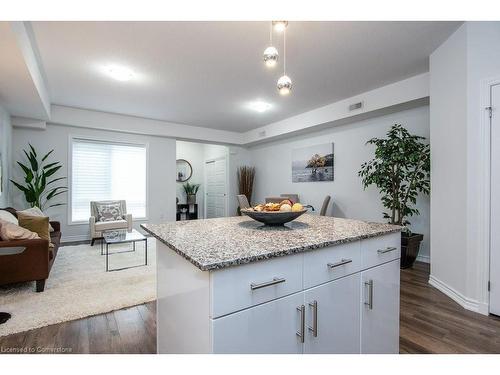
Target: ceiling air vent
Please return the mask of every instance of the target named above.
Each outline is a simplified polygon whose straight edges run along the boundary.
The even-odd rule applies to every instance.
[[[363,102],[360,102],[352,104],[349,106],[349,111],[357,110],[362,108],[363,106]]]

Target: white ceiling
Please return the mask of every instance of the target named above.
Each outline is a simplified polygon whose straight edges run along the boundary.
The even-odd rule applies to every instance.
[[[429,54],[459,26],[459,22],[290,22],[287,32],[287,73],[294,82],[293,93],[287,97],[281,97],[274,86],[282,71],[282,62],[272,71],[262,63],[262,52],[268,44],[269,27],[267,22],[33,22],[32,26],[53,104],[63,105],[131,115],[199,126],[242,132],[264,125],[427,71]],[[104,75],[100,69],[107,64],[122,64],[136,71],[137,79],[126,82],[115,81]],[[244,106],[256,98],[272,103],[273,109],[264,113],[253,112]],[[282,37],[275,43],[282,55]]]

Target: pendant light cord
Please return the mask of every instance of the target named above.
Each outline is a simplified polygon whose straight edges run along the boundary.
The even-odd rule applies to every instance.
[[[272,21],[270,21],[270,46],[274,45],[272,43],[272,34],[273,28]]]
[[[284,70],[284,75],[286,75],[286,27],[283,31],[284,43],[284,54],[283,52],[284,58],[283,62]]]

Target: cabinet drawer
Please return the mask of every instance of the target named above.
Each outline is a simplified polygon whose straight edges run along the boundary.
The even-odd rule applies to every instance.
[[[292,354],[301,354],[304,347],[296,333],[301,330],[301,313],[298,309],[304,302],[304,294],[300,292],[226,316],[211,320],[212,353],[221,354],[235,353],[244,354],[254,354],[258,353],[271,354],[287,353]]]
[[[360,271],[361,264],[360,241],[356,241],[316,250],[304,254],[304,287],[305,289]]]
[[[282,297],[302,290],[303,278],[302,270],[303,260],[303,254],[298,254],[253,263],[245,265],[210,272],[210,317],[214,318]]]
[[[400,258],[401,234],[399,232],[363,240],[361,242],[361,249],[362,269],[366,269],[386,262]]]

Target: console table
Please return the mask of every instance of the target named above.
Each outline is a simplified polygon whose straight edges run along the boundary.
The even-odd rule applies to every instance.
[[[198,204],[177,204],[176,217],[176,221],[187,220],[194,220],[198,219]],[[182,217],[184,214],[185,218],[183,219]]]

